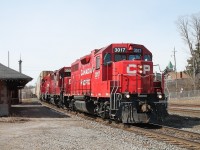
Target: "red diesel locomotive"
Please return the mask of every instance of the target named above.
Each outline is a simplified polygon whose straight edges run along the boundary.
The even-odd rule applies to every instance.
[[[64,101],[64,97],[69,96],[70,94],[70,83],[69,85],[71,78],[71,68],[69,67],[64,67],[60,69],[50,73],[41,80],[40,91],[40,99],[45,100],[49,102],[53,103],[57,105],[62,106],[62,101]]]
[[[164,79],[162,75],[158,78],[153,72],[152,53],[142,45],[127,43],[122,43],[120,44],[112,44],[100,49],[95,49],[89,54],[75,61],[71,66],[71,73],[69,67],[65,67],[60,69],[43,78],[42,83],[41,91],[43,99],[47,100],[51,100],[56,104],[61,106],[64,105],[68,108],[100,116],[104,118],[108,118],[115,119],[124,123],[145,123],[162,121],[167,114],[167,104],[165,100],[164,89]],[[49,84],[49,90],[47,89]]]

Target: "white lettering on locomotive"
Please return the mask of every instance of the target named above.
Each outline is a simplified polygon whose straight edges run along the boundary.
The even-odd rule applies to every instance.
[[[71,69],[70,68],[66,68],[65,71],[66,72],[71,72]]]
[[[120,47],[116,47],[115,49],[114,47],[114,52],[117,53],[122,53],[126,52],[126,48]]]
[[[91,68],[87,68],[89,69],[81,70],[81,76],[89,74],[91,74],[93,70]]]
[[[129,64],[127,67],[127,73],[130,74],[136,74],[138,72],[134,69],[137,67],[135,64]]]
[[[129,64],[127,67],[127,73],[130,74],[136,74],[137,72],[137,65],[135,64]],[[150,71],[150,65],[143,65],[143,73],[146,74],[146,72]]]
[[[98,72],[95,72],[95,79],[98,79],[100,75],[100,71],[96,71]]]
[[[150,71],[150,65],[145,65],[144,64],[143,69],[144,74],[146,74],[147,71]]]
[[[86,79],[81,81],[81,85],[90,85],[90,79]]]

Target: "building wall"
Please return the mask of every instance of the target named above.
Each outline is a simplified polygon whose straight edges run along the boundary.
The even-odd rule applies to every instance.
[[[15,89],[11,91],[11,105],[15,104],[19,104],[19,90],[17,89]]]
[[[10,105],[10,94],[7,87],[5,82],[4,81],[0,81],[0,116],[7,116],[9,115]]]

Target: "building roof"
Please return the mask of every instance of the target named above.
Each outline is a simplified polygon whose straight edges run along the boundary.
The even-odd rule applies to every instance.
[[[32,80],[32,78],[26,75],[12,69],[7,67],[0,63],[0,80],[22,80],[27,82],[27,83]]]

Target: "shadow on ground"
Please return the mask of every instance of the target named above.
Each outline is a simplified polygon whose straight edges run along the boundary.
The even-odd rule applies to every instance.
[[[195,126],[200,125],[200,118],[196,117],[180,116],[181,115],[170,114],[165,120],[163,123],[163,125],[168,126],[179,128],[193,128]]]
[[[11,116],[21,117],[36,118],[65,118],[70,117],[66,115],[51,109],[47,107],[43,106],[37,101],[32,101],[34,102],[23,102],[22,104],[16,105],[12,105],[11,110]]]

